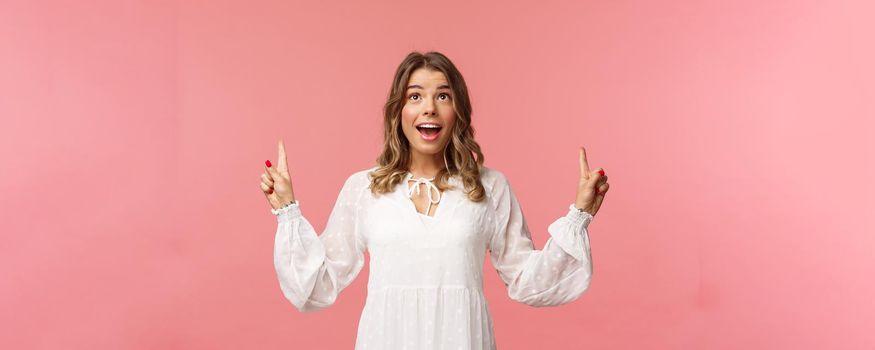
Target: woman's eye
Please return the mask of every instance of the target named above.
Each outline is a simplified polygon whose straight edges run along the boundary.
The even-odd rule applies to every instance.
[[[415,98],[418,99],[419,95],[417,94],[412,94],[407,98],[412,99],[416,100],[415,99]]]
[[[443,93],[439,95],[439,98],[443,98],[444,100],[448,100],[450,97],[450,95],[445,93]]]

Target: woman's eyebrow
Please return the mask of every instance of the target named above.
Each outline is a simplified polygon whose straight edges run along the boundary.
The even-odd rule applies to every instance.
[[[414,85],[410,85],[406,88],[411,89],[416,88],[420,89],[424,89],[423,87],[419,85],[413,84]],[[450,86],[449,86],[445,84],[438,87],[437,90],[444,89],[450,89]]]

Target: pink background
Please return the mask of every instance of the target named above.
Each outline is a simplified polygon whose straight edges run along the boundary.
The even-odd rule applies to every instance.
[[[264,159],[276,160],[276,140],[285,139],[297,194],[309,219],[320,231],[345,177],[371,165],[379,152],[381,108],[395,67],[410,50],[440,50],[453,59],[468,81],[474,107],[474,123],[489,166],[507,174],[519,196],[539,248],[547,241],[546,225],[565,212],[575,193],[578,145],[586,145],[592,167],[605,167],[613,187],[591,227],[595,274],[592,287],[580,300],[559,308],[536,309],[510,301],[493,268],[486,264],[486,291],[494,317],[499,349],[859,349],[875,347],[875,258],[875,184],[875,60],[873,6],[869,1],[539,1],[538,5],[457,1],[353,3],[264,1],[5,1],[0,12],[0,201],[0,348],[71,349],[351,349],[366,291],[367,268],[330,309],[314,314],[300,314],[281,295],[272,264],[275,221],[258,186]]]

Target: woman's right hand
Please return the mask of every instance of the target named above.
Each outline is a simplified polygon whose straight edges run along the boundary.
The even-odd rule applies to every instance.
[[[265,171],[261,176],[261,188],[269,203],[273,209],[278,209],[295,200],[287,162],[286,154],[283,141],[281,139],[278,144],[278,160],[275,169],[268,159],[265,163]]]

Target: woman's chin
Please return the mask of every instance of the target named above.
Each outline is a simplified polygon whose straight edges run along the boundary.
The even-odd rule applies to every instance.
[[[436,143],[430,143],[426,145],[420,145],[414,144],[412,150],[416,153],[423,155],[440,155],[444,150],[446,143],[444,142],[439,145]]]

